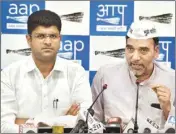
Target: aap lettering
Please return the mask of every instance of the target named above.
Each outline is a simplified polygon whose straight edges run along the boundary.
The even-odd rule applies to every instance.
[[[124,11],[126,6],[127,8],[127,5],[113,5],[105,4],[107,5],[100,4],[102,5],[98,5],[99,11],[97,14],[98,17],[102,17],[109,16],[110,13],[110,16],[114,17],[116,13],[121,14],[123,17],[124,15]]]
[[[169,59],[169,44],[173,43],[170,41],[159,41],[159,43],[161,47],[166,53],[166,62],[170,61],[169,60],[168,57]]]
[[[18,4],[18,5],[13,3],[11,5],[10,3],[9,14],[14,15],[20,15],[18,14],[23,15],[29,15],[33,13],[35,11],[40,10],[40,7],[36,4]]]
[[[61,41],[61,42],[60,46],[61,44],[60,51],[69,51],[69,52],[73,50],[74,55],[73,59],[76,60],[77,54],[77,52],[79,52],[83,51],[84,47],[84,42],[81,40],[76,40],[70,41],[72,40],[64,40],[66,41]]]

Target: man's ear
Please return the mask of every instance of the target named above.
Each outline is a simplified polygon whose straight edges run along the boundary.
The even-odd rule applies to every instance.
[[[159,51],[160,53],[159,49],[159,45],[156,45],[154,49],[156,50],[154,50],[155,52],[155,59],[157,59],[159,55]]]
[[[31,40],[32,40],[30,35],[27,34],[26,37],[27,42],[29,46],[30,48],[31,46]]]

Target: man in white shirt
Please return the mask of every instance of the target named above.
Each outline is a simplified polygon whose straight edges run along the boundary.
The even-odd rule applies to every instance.
[[[34,118],[34,119],[42,115],[46,115],[48,119],[57,117],[62,116],[70,116],[68,115],[76,116],[78,112],[81,108],[86,109],[91,105],[92,101],[92,96],[90,87],[89,82],[83,67],[76,63],[62,59],[57,57],[57,53],[60,47],[61,34],[61,29],[62,25],[60,17],[55,13],[48,10],[42,10],[33,13],[29,16],[27,24],[28,28],[28,34],[26,37],[28,43],[32,51],[31,57],[30,55],[27,60],[23,60],[13,63],[1,71],[1,133],[19,133],[19,124],[25,124],[28,119]]]
[[[159,54],[159,49],[157,33],[156,29],[152,23],[141,21],[143,22],[136,22],[132,24],[127,34],[126,39],[126,43],[125,54],[126,60],[122,63],[112,64],[106,65],[100,68],[97,72],[94,78],[92,86],[92,90],[93,100],[102,89],[103,85],[107,83],[107,88],[100,97],[96,103],[94,107],[95,113],[95,118],[100,121],[106,121],[112,117],[118,117],[122,118],[124,128],[133,117],[134,120],[135,116],[136,99],[137,93],[137,88],[139,88],[138,105],[138,120],[139,128],[142,128],[141,124],[146,121],[151,119],[154,125],[161,128],[165,125],[164,124],[167,119],[169,114],[174,111],[174,107],[173,102],[175,95],[175,75],[174,70],[167,67],[155,61]],[[155,104],[156,102],[161,109],[151,107],[151,104]],[[139,82],[139,85],[135,84]],[[149,121],[147,125],[150,125]],[[144,131],[142,130],[140,133]]]

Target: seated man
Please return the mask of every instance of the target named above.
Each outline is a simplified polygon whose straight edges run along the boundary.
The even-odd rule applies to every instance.
[[[57,54],[60,47],[61,35],[61,27],[62,25],[60,17],[55,13],[48,10],[43,10],[32,13],[27,20],[28,35],[26,37],[28,44],[32,51],[31,57],[30,55],[27,60],[18,61],[5,68],[1,72],[1,133],[19,133],[19,124],[23,124],[30,118],[34,118],[40,114],[48,116],[48,118],[71,115],[76,116],[80,108],[87,108],[91,105],[92,101],[92,96],[90,87],[88,79],[83,68],[79,64],[57,57]]]
[[[109,118],[114,117],[121,117],[123,124],[124,129],[126,125],[132,118],[134,119],[135,115],[136,99],[137,93],[137,89],[139,89],[138,102],[138,120],[147,121],[147,118],[151,119],[161,128],[162,128],[170,113],[170,111],[173,111],[173,102],[175,94],[175,74],[173,69],[167,67],[160,63],[155,60],[159,54],[159,40],[157,36],[157,32],[155,28],[152,23],[146,22],[134,22],[131,26],[127,34],[126,39],[126,43],[125,54],[126,60],[121,63],[105,65],[98,70],[94,78],[92,86],[92,90],[93,100],[100,92],[104,84],[107,84],[107,88],[100,97],[97,101],[94,107],[95,111],[95,118],[100,121],[106,122]],[[156,102],[161,109],[158,109],[151,106],[151,104],[155,104]]]

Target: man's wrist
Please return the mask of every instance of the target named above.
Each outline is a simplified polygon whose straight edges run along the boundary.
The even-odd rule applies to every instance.
[[[171,104],[170,104],[165,108],[164,107],[163,112],[164,114],[165,119],[166,121],[171,110]]]

